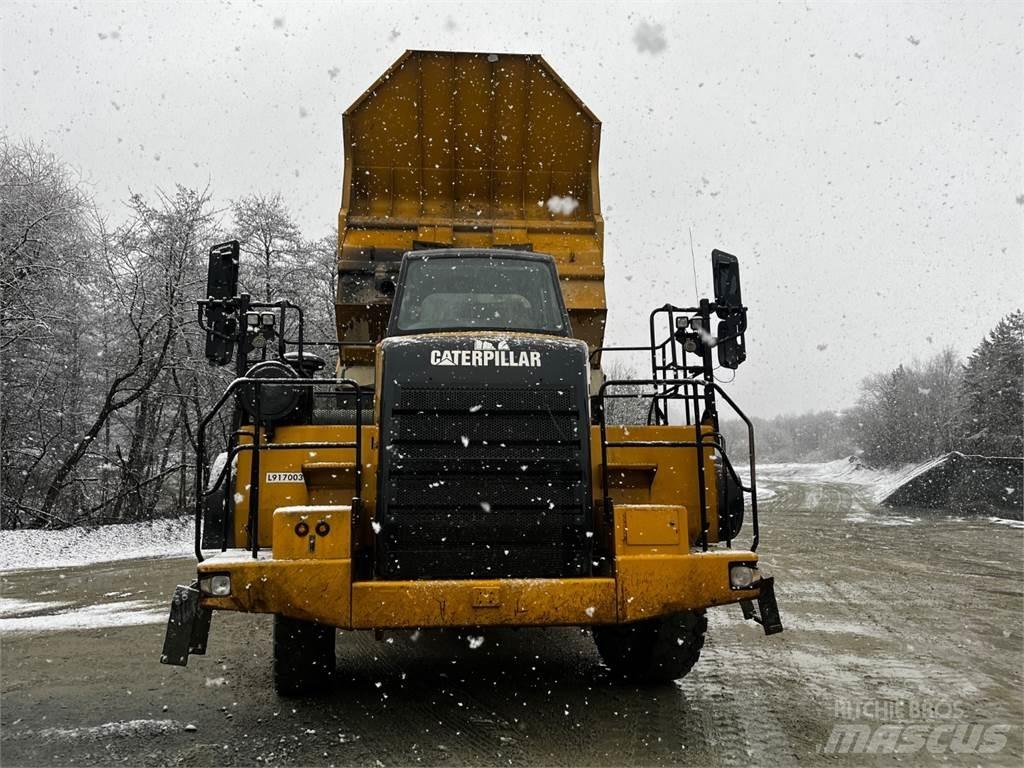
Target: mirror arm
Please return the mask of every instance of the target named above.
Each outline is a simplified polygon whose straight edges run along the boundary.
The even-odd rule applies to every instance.
[[[223,333],[207,326],[204,320],[204,306],[210,302],[200,301],[197,314],[198,328],[208,334],[226,341],[234,341],[237,336]]]

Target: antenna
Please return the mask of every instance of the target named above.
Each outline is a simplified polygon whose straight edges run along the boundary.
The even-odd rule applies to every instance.
[[[692,235],[692,225],[688,225],[689,240],[691,255],[691,263],[693,274],[693,288],[695,296],[695,301],[699,302],[699,292],[697,286],[697,273],[695,263],[695,258]]]

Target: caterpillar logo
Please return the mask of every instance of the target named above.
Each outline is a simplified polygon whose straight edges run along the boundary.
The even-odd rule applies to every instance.
[[[511,349],[506,341],[493,342],[474,340],[472,350],[432,350],[430,354],[430,364],[437,366],[454,366],[477,367],[487,366],[502,367],[541,367],[541,355],[539,351],[516,351]]]

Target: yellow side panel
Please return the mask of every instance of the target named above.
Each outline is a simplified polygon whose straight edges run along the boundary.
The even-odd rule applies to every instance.
[[[273,556],[276,560],[299,559],[349,559],[351,552],[351,506],[298,506],[277,508],[273,515]]]
[[[344,467],[355,463],[355,450],[351,448],[287,447],[261,451],[260,461],[259,520],[259,543],[261,547],[272,547],[273,512],[276,508],[311,505],[351,505],[354,492],[354,473]],[[342,425],[279,426],[274,432],[273,444],[283,446],[298,443],[354,443],[355,427]],[[245,450],[238,453],[235,494],[235,541],[241,546],[249,546],[248,523],[251,477],[251,451]],[[364,517],[376,505],[377,427],[363,427],[362,445]],[[368,517],[358,522],[360,529],[352,534],[364,538],[370,522]],[[238,441],[243,445],[251,444],[251,435],[242,435]],[[329,469],[331,464],[340,465],[336,470]],[[264,437],[260,444],[266,445]]]
[[[646,504],[684,507],[688,513],[685,523],[691,545],[695,545],[701,534],[699,490],[696,447],[646,446],[608,449],[609,479],[609,492],[614,504]],[[608,442],[696,442],[696,427],[676,425],[661,426],[630,425],[606,427]],[[712,448],[705,450],[705,488],[708,513],[709,542],[717,542],[717,486]],[[591,427],[591,465],[594,499],[599,503],[603,495],[600,432],[598,427]]]
[[[678,506],[658,505],[620,505],[615,507],[617,540],[616,551],[637,547],[651,548],[655,551],[686,551],[687,545],[686,508]]]

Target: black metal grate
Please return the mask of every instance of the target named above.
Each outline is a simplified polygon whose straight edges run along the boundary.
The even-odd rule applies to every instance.
[[[426,389],[401,387],[387,422],[389,426],[381,460],[388,479],[379,507],[378,570],[385,578],[455,578],[579,576],[589,572],[589,495],[584,462],[590,460],[574,389]]]
[[[541,411],[557,411],[574,413],[576,409],[573,390],[569,387],[559,390],[501,389],[453,389],[449,388],[425,389],[401,387],[399,393],[396,410],[424,411],[505,412],[519,411],[529,413]]]
[[[350,393],[322,392],[312,392],[312,406],[309,423],[323,425],[351,425],[356,423],[355,397]],[[372,393],[364,392],[361,397],[362,401],[362,412],[361,416],[362,424],[369,425],[373,423],[373,402]]]
[[[573,514],[567,514],[562,510],[552,510],[539,514],[533,509],[493,509],[489,512],[478,510],[466,509],[438,510],[407,509],[396,515],[389,525],[381,528],[380,534],[390,545],[400,547],[405,543],[414,542],[418,546],[429,544],[440,546],[447,543],[454,544],[524,543],[532,542],[541,544],[563,539],[568,533],[565,528],[573,529]]]
[[[508,578],[539,578],[563,575],[567,569],[565,552],[560,548],[507,544],[486,544],[478,543],[474,545],[433,547],[418,546],[412,549],[393,548],[389,556],[389,578],[415,579],[432,578],[442,579],[451,578],[467,579]],[[458,562],[458,566],[453,566],[453,560]]]
[[[579,438],[579,419],[573,414],[511,414],[507,415],[482,412],[461,414],[439,413],[396,414],[392,420],[393,442],[399,443],[408,441],[458,443],[461,449],[472,443],[545,442],[576,442]]]
[[[444,476],[394,473],[385,494],[390,505],[408,505],[410,499],[414,499],[416,508],[434,507],[449,508],[472,505],[482,510],[503,507],[532,507],[545,508],[574,507],[582,487],[578,477],[560,477],[556,475],[531,476],[523,475],[496,475],[486,482],[467,488],[465,484]],[[460,468],[455,478],[465,477],[464,469]]]

